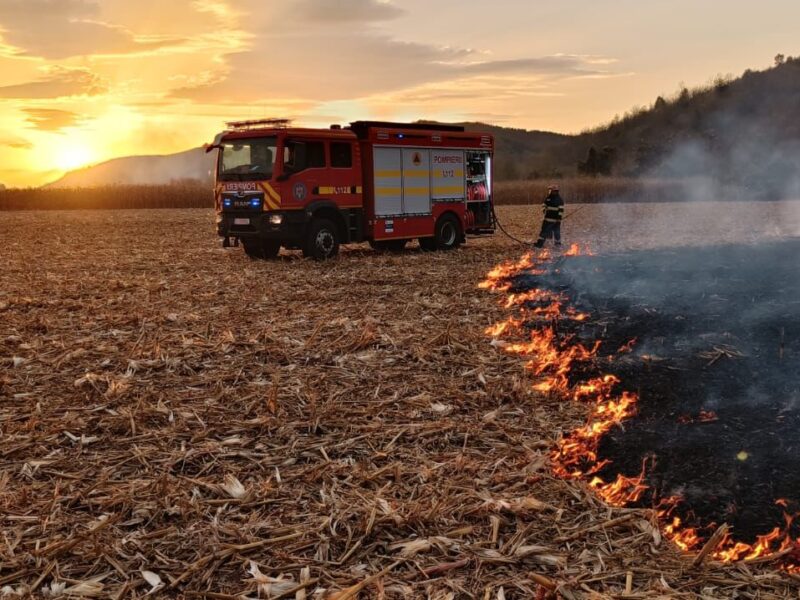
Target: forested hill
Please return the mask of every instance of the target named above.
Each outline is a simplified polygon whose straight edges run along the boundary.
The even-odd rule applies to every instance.
[[[633,110],[624,117],[580,135],[568,136],[515,130],[468,123],[470,129],[491,131],[497,138],[498,176],[529,178],[577,174],[670,177],[686,177],[711,174],[725,179],[764,181],[771,178],[782,182],[800,167],[800,58],[785,58],[778,56],[775,67],[762,71],[747,71],[740,77],[719,77],[709,85],[692,90],[684,89],[673,97],[657,97],[649,107]]]

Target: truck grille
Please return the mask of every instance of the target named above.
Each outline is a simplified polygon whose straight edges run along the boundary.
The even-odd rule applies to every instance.
[[[222,206],[224,211],[244,211],[261,212],[264,201],[264,194],[248,194],[244,196],[232,195],[227,195],[222,197]]]

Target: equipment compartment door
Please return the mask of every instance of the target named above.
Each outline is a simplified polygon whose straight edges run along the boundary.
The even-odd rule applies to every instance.
[[[403,148],[402,152],[403,156],[403,214],[431,214],[430,182],[430,150],[424,149]]]
[[[397,215],[402,213],[402,156],[400,148],[384,148],[380,147],[374,149],[374,179],[375,201],[375,215],[379,217],[391,215]]]
[[[464,150],[438,150],[432,150],[432,162],[433,200],[465,200],[465,173]]]

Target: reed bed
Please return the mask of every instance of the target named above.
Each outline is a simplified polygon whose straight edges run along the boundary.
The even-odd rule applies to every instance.
[[[213,208],[213,185],[190,182],[167,185],[124,185],[89,188],[37,188],[0,190],[0,211],[9,210],[131,209],[152,208]],[[558,181],[564,195],[574,203],[679,201],[685,199],[685,182],[675,181],[642,180],[618,178],[576,178]],[[495,187],[495,197],[498,205],[522,205],[539,202],[546,195],[549,182],[545,180],[523,180],[525,181],[496,182]]]

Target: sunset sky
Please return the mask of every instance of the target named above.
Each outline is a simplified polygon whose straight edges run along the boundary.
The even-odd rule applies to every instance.
[[[479,120],[506,126],[572,132],[604,122],[632,107],[651,103],[658,94],[673,94],[682,82],[689,86],[704,84],[717,74],[739,74],[746,68],[766,68],[777,53],[800,54],[798,0],[613,0],[550,2],[517,0],[0,0],[0,182],[8,186],[40,185],[68,170],[121,155],[174,153],[209,141],[227,119],[287,116],[304,125],[320,125],[366,118],[397,119]]]

